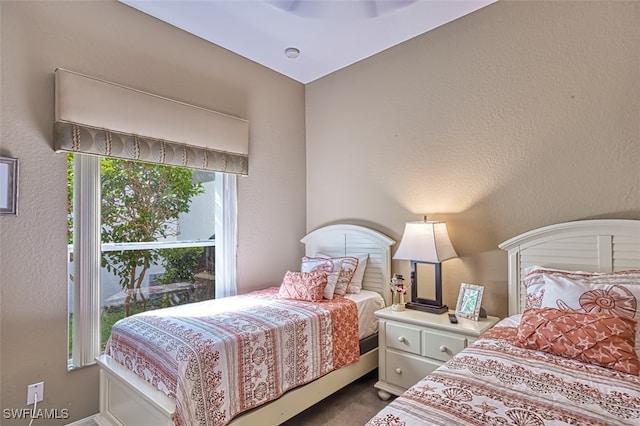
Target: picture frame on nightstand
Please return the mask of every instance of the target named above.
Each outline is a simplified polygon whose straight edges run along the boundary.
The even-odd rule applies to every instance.
[[[484,286],[475,284],[465,283],[461,283],[461,285],[458,300],[456,306],[456,316],[478,321],[479,317]]]

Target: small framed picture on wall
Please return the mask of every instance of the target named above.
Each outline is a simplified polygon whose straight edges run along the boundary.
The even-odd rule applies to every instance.
[[[18,189],[17,185],[18,181],[18,160],[14,158],[0,157],[0,214],[7,215],[13,215],[17,214],[17,193]]]
[[[456,315],[460,317],[477,321],[479,317],[484,286],[474,284],[462,283],[460,289],[459,295],[456,307]]]

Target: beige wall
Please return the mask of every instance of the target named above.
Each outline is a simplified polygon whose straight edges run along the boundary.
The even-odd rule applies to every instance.
[[[640,28],[640,2],[500,2],[306,86],[301,85],[115,2],[0,2],[1,28],[1,155],[20,158],[20,215],[0,218],[0,408],[23,408],[27,384],[45,380],[45,408],[69,408],[74,421],[97,412],[98,377],[96,368],[66,371],[65,169],[63,157],[52,152],[53,98],[53,69],[60,66],[250,120],[250,177],[239,179],[239,279],[242,292],[277,282],[285,269],[297,268],[302,247],[295,243],[304,232],[329,223],[346,222],[369,225],[399,240],[405,221],[419,219],[425,214],[448,221],[453,243],[461,257],[444,263],[445,303],[454,304],[460,281],[486,284],[485,305],[491,314],[506,315],[506,256],[495,248],[499,242],[532,228],[567,220],[595,217],[640,218]],[[406,274],[407,262],[394,261],[394,270]],[[2,424],[24,424],[1,419]]]
[[[86,2],[10,2],[2,0],[0,4],[1,24],[1,114],[0,155],[20,158],[19,215],[0,217],[0,417],[4,408],[25,408],[27,384],[45,381],[45,401],[39,408],[69,408],[72,422],[98,411],[98,370],[94,367],[66,372],[67,303],[66,296],[66,199],[65,156],[52,152],[54,68],[63,67],[186,102],[248,119],[250,123],[250,177],[239,179],[239,231],[238,270],[242,292],[279,282],[284,270],[295,268],[302,253],[302,245],[296,243],[305,233],[305,199],[304,86],[256,64],[180,31],[114,1]],[[0,418],[1,425],[27,424]],[[63,425],[70,420],[44,421],[48,425]]]
[[[399,241],[406,220],[421,220],[423,215],[447,221],[453,243],[460,257],[442,264],[446,303],[455,307],[460,281],[486,285],[484,305],[490,314],[507,315],[506,255],[496,247],[500,242],[531,229],[555,223],[586,218],[640,218],[640,6],[639,2],[523,2],[501,1],[310,84],[306,87],[307,158],[307,229],[342,221],[371,225]],[[393,261],[394,271],[408,274],[408,261]]]

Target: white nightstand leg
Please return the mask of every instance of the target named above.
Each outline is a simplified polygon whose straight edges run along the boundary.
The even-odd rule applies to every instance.
[[[378,390],[378,395],[380,399],[385,401],[391,398],[392,394],[389,393],[383,390]]]

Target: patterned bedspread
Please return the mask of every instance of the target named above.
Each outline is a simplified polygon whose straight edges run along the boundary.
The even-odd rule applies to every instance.
[[[359,357],[357,308],[355,302],[339,297],[321,302],[303,302],[277,298],[278,287],[249,294],[147,312],[123,319],[114,326],[106,351],[113,359],[145,379],[176,401],[175,425],[224,425],[236,415],[275,399],[288,390],[311,381],[333,370],[357,361]]]
[[[640,377],[542,352],[518,348],[510,343],[515,339],[517,327],[494,327],[481,338],[393,401],[368,422],[369,426],[389,425],[398,426],[421,425],[520,425],[524,426],[553,425],[640,425]]]

